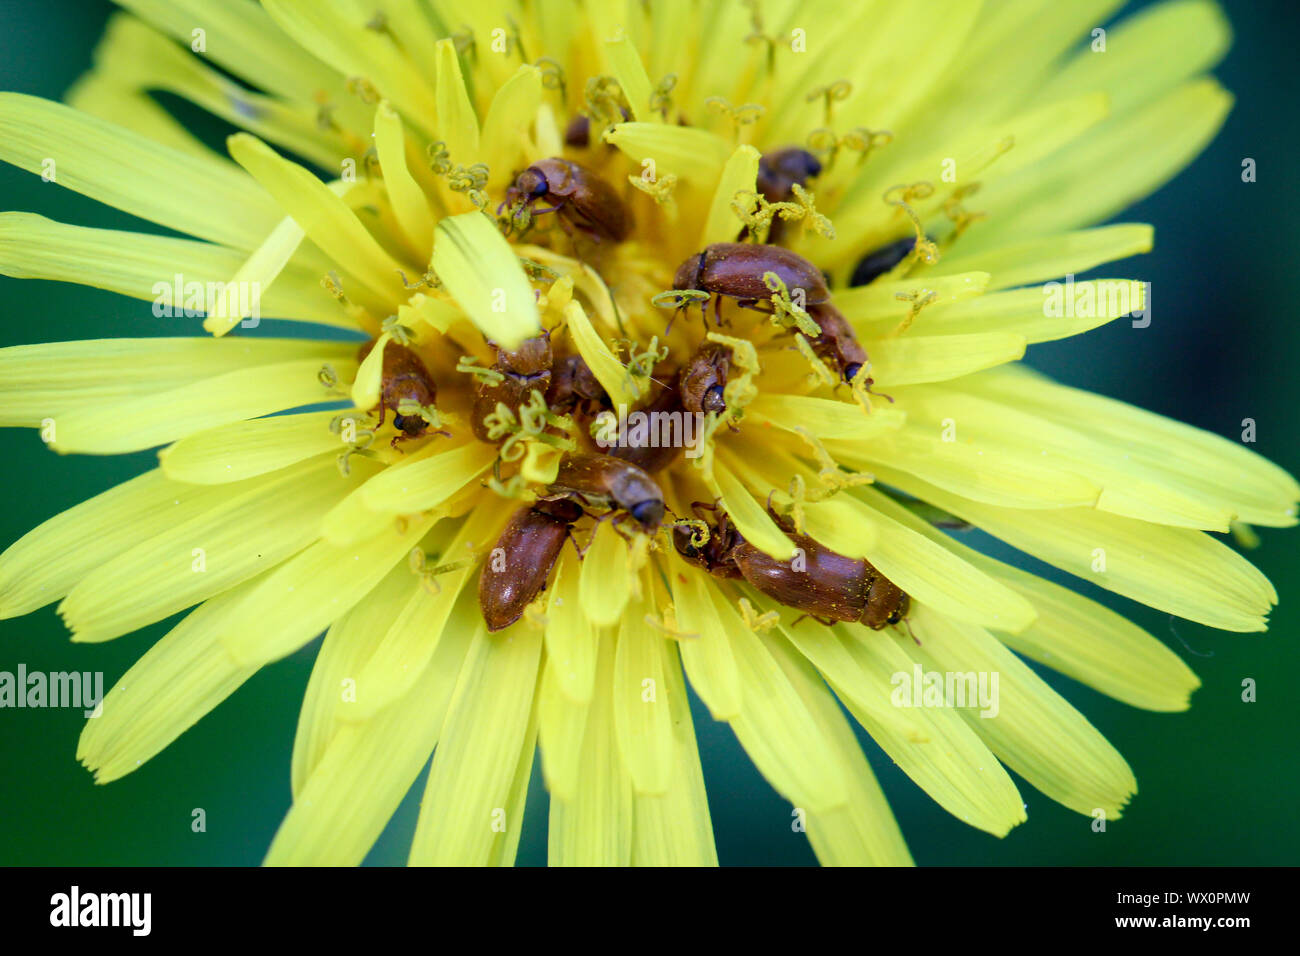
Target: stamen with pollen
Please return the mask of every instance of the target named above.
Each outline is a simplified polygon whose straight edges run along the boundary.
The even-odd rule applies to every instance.
[[[796,328],[809,338],[819,336],[822,330],[820,326],[808,313],[793,302],[786,284],[776,272],[764,272],[763,279],[764,283],[772,292],[771,300],[774,308],[771,321],[775,324],[786,329]]]
[[[916,242],[909,256],[913,261],[920,260],[932,265],[939,260],[939,251],[937,245],[928,238],[921,220],[912,204],[915,200],[928,198],[934,194],[934,185],[926,180],[910,184],[899,184],[891,187],[884,193],[884,201],[901,209],[910,221],[915,231]],[[889,198],[896,192],[900,195],[895,199]]]
[[[846,100],[852,93],[852,83],[846,79],[840,79],[810,92],[806,95],[806,102],[813,103],[820,99],[824,102],[825,124],[829,126],[833,117],[834,102]]]
[[[741,132],[744,127],[755,123],[762,118],[766,111],[765,107],[759,104],[749,103],[734,106],[725,98],[718,96],[713,96],[706,99],[705,106],[712,111],[723,115],[732,123],[733,135],[738,143],[741,139]]]

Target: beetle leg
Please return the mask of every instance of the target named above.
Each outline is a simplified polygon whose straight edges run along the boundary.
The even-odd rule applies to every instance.
[[[675,309],[665,329],[665,339],[670,332],[674,321],[681,313],[684,307],[685,306],[679,305],[677,309]]]
[[[577,538],[572,525],[568,525],[566,533],[566,537],[572,544],[577,555],[581,562],[585,554],[585,550],[578,545]]]
[[[624,513],[619,512],[615,516],[611,522],[611,527],[630,545],[632,538],[629,534],[624,531],[622,526],[628,516]]]
[[[718,504],[716,500],[711,504],[701,501],[693,502],[691,506],[693,512],[699,519],[704,520],[704,516],[700,512],[704,510],[717,513],[718,508]]]
[[[771,303],[766,300],[756,299],[738,299],[737,304],[739,307],[769,315],[774,314],[775,310]]]
[[[830,619],[825,619],[809,613],[802,614],[792,622],[792,626],[796,626],[801,621],[805,618],[810,618],[826,626],[832,626],[837,622]]]
[[[775,489],[769,491],[766,504],[767,511],[779,528],[787,533],[794,532],[797,530],[787,517],[778,513],[774,508],[772,503],[772,499]]]
[[[908,621],[905,619],[899,622],[899,624],[905,627],[906,632],[911,638],[917,646],[921,646],[921,643],[912,630]]]
[[[610,511],[598,517],[594,520],[587,544],[583,547],[579,549],[579,557],[581,560],[590,549],[598,532],[600,524],[614,516],[616,512]]]

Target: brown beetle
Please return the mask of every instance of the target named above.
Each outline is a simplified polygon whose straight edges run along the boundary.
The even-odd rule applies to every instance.
[[[852,327],[842,314],[828,303],[810,307],[809,312],[812,319],[817,322],[821,330],[820,334],[808,340],[813,352],[836,371],[846,383],[851,381],[869,360],[866,351],[857,340]],[[864,384],[868,387],[874,382],[868,375]]]
[[[526,608],[546,586],[564,543],[571,533],[573,523],[583,517],[582,509],[571,500],[541,501],[517,510],[500,536],[480,575],[478,591],[481,612],[490,632],[499,631],[518,620]]]
[[[584,114],[576,114],[567,126],[565,132],[565,144],[570,147],[583,148],[590,146],[590,117]],[[626,108],[619,106],[623,122],[629,121],[632,117]],[[606,144],[608,148],[613,148],[612,145]]]
[[[741,243],[715,243],[682,262],[675,272],[673,290],[695,290],[710,293],[714,298],[715,315],[721,323],[720,305],[722,297],[734,298],[742,308],[754,308],[759,303],[770,304],[756,311],[770,311],[771,291],[764,282],[764,275],[769,272],[775,273],[798,302],[798,290],[802,290],[802,305],[805,309],[829,301],[830,294],[823,276],[810,262],[793,252],[778,246]]]
[[[627,462],[651,474],[660,471],[672,463],[683,449],[677,444],[654,442],[614,445],[608,449],[607,455]],[[653,401],[643,409],[651,422],[657,421],[660,415],[671,414],[682,410],[681,394],[677,388],[667,386],[661,389]]]
[[[908,236],[874,251],[863,257],[856,265],[851,275],[850,286],[859,286],[866,285],[898,266],[914,249],[917,241],[915,236]]]
[[[727,383],[732,356],[731,348],[716,342],[705,341],[688,360],[681,370],[679,381],[682,408],[696,414],[721,413],[726,409],[724,391]]]
[[[803,148],[787,147],[766,153],[760,158],[756,181],[756,189],[770,203],[789,202],[794,196],[794,185],[807,186],[808,182],[822,173],[822,165],[813,154]],[[767,241],[773,245],[781,242],[788,223],[778,216],[771,221]],[[743,228],[740,235],[745,235]]]
[[[506,203],[514,207],[527,206],[532,216],[555,211],[566,231],[572,226],[595,240],[606,239],[620,241],[626,237],[632,225],[629,211],[613,187],[596,173],[572,161],[556,157],[535,162],[518,175],[507,193]],[[549,208],[538,209],[537,204],[543,200],[551,204]]]
[[[585,509],[596,509],[627,514],[647,534],[654,534],[662,522],[666,509],[662,490],[645,470],[630,462],[614,457],[591,453],[569,454],[560,464],[556,480],[548,488],[548,500],[563,499],[575,501]]]
[[[399,431],[390,444],[395,448],[399,442],[423,437],[428,433],[429,423],[420,415],[402,415],[398,409],[403,402],[414,403],[430,410],[436,406],[437,385],[423,362],[413,350],[390,339],[386,344],[382,360],[380,400],[376,407],[379,412],[378,428],[383,425],[387,409],[394,412],[393,424]],[[374,348],[375,339],[362,345],[358,351],[358,361],[362,363]],[[435,434],[450,435],[441,430]]]
[[[787,201],[792,197],[794,185],[806,186],[809,180],[822,173],[822,165],[813,154],[803,148],[787,147],[766,153],[760,158],[756,184],[758,190],[768,201],[773,203]]]
[[[778,561],[748,543],[730,522],[727,515],[722,512],[703,546],[697,548],[692,541],[694,533],[690,526],[678,525],[673,528],[674,545],[679,554],[718,577],[744,580],[767,596],[827,624],[838,621],[859,622],[877,631],[902,621],[910,610],[910,597],[864,559],[852,559],[822,546],[810,537],[796,533],[780,516],[772,515],[800,551],[804,569],[795,571],[792,561]]]
[[[611,405],[609,396],[581,355],[574,354],[561,358],[553,365],[549,389],[545,396],[549,409],[558,415],[570,415],[581,421],[589,420]]]
[[[551,386],[553,355],[547,332],[525,340],[513,350],[502,349],[490,342],[497,355],[492,368],[503,376],[499,381],[481,380],[478,385],[471,421],[474,434],[481,441],[491,441],[486,420],[496,409],[498,403],[504,404],[516,414],[521,405],[527,402],[533,389],[545,396]]]

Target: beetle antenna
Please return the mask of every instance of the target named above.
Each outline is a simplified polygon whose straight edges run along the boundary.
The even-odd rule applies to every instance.
[[[1169,624],[1169,630],[1179,641],[1189,653],[1199,657],[1214,657],[1216,653],[1212,651],[1204,652],[1200,652],[1193,649],[1181,635],[1175,630],[1174,625],[1175,615],[1171,614]]]
[[[918,647],[921,646],[921,643],[914,633],[909,622],[905,618],[898,623],[904,627],[906,632]]]

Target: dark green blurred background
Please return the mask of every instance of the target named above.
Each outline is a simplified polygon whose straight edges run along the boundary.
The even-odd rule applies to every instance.
[[[1237,41],[1217,74],[1238,100],[1223,132],[1200,158],[1168,187],[1119,218],[1156,226],[1156,252],[1103,270],[1110,276],[1134,276],[1153,282],[1153,324],[1140,330],[1121,320],[1079,339],[1034,347],[1029,360],[1054,376],[1236,438],[1246,417],[1258,422],[1257,450],[1295,472],[1300,471],[1295,349],[1300,349],[1300,325],[1291,287],[1297,255],[1297,76],[1293,46],[1299,4],[1276,0],[1227,5]],[[1266,865],[1297,863],[1297,694],[1290,683],[1300,611],[1300,569],[1295,532],[1264,530],[1255,560],[1283,598],[1267,635],[1230,635],[1179,620],[1175,638],[1169,617],[1096,590],[1088,592],[1135,619],[1183,655],[1204,681],[1187,714],[1161,715],[1134,710],[1039,668],[1127,756],[1141,787],[1123,820],[1095,835],[1087,818],[1065,811],[1019,780],[1030,819],[1002,841],[967,828],[926,798],[864,735],[864,744],[919,864]],[[0,863],[46,865],[257,864],[289,804],[288,766],[298,709],[317,645],[265,669],[160,756],[126,779],[98,788],[74,759],[81,711],[0,709]],[[725,724],[715,724],[695,701],[695,717],[721,862],[725,864],[808,864],[815,861],[803,837],[790,831],[790,809],[757,774]],[[84,68],[111,6],[97,0],[0,0],[0,88],[58,98]],[[198,321],[154,319],[149,304],[75,286],[0,278],[0,345],[99,337],[199,334]],[[151,466],[154,453],[108,458],[54,456],[32,431],[9,430],[0,439],[10,464],[0,524],[0,548],[55,513]],[[72,645],[52,606],[26,617],[0,622],[0,670],[103,670],[106,689],[172,625],[169,621],[102,645]],[[0,168],[0,205],[86,225],[137,228],[128,217],[5,165]],[[404,863],[424,781],[423,774],[371,855],[372,864]],[[546,796],[535,768],[519,863],[544,864]],[[1249,676],[1258,683],[1258,703],[1241,703],[1241,682]],[[1257,160],[1258,182],[1241,183],[1242,158]],[[207,833],[191,833],[191,810],[207,813]]]

